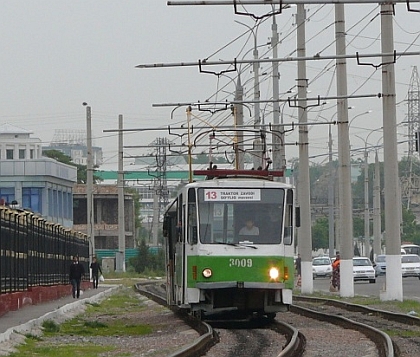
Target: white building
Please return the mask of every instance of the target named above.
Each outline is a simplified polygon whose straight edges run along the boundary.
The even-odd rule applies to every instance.
[[[0,129],[0,204],[17,204],[20,208],[27,209],[39,214],[48,221],[55,222],[67,227],[73,227],[73,186],[77,181],[77,168],[42,156],[41,139],[30,137],[33,132],[8,124],[1,124]]]

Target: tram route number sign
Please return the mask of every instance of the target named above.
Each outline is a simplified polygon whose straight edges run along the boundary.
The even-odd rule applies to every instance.
[[[238,189],[204,189],[204,200],[207,201],[261,201],[261,194],[260,189]]]

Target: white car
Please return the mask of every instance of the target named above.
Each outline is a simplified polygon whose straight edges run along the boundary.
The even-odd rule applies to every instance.
[[[386,255],[377,255],[374,265],[374,266],[376,273],[377,276],[386,274]]]
[[[312,260],[312,264],[313,278],[314,279],[318,277],[331,277],[332,273],[332,263],[330,258],[326,256],[327,257],[317,257]]]
[[[369,281],[369,283],[376,283],[375,270],[369,258],[365,257],[354,257],[353,260],[353,275],[354,281]]]
[[[418,277],[420,280],[420,257],[416,254],[406,254],[401,256],[401,261],[402,277]]]

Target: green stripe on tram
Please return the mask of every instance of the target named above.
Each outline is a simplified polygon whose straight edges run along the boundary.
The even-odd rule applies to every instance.
[[[293,257],[265,256],[188,256],[188,270],[187,275],[188,283],[188,287],[193,288],[197,282],[217,282],[230,281],[253,282],[260,282],[267,283],[271,282],[269,275],[270,268],[274,266],[280,268],[280,277],[279,282],[283,282],[283,275],[285,265],[289,275],[289,279],[285,282],[286,288],[293,289],[294,265]],[[202,271],[206,268],[211,268],[213,275],[209,278],[203,278]],[[197,273],[196,279],[194,278],[195,270]]]

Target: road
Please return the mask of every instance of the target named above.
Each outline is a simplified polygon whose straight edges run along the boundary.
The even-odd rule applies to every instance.
[[[384,275],[376,277],[376,283],[372,284],[368,282],[354,282],[354,295],[366,295],[370,296],[379,297],[381,291],[385,290],[386,282],[386,277]],[[420,279],[413,277],[403,278],[403,298],[413,300],[420,301]],[[330,278],[318,278],[314,280],[314,291],[320,290],[323,291],[329,291],[330,282]]]

